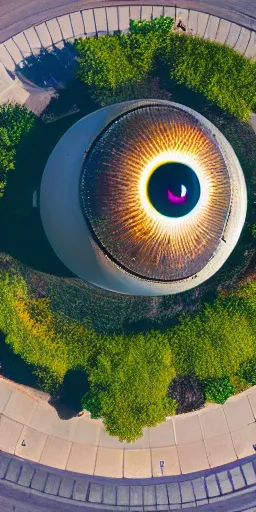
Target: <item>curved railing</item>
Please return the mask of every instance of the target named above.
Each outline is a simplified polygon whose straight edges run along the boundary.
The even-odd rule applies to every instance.
[[[220,42],[229,46],[249,58],[256,59],[256,33],[254,29],[246,27],[233,21],[222,17],[187,8],[164,4],[159,5],[134,3],[128,5],[121,2],[112,2],[101,7],[99,3],[95,3],[96,7],[87,8],[52,18],[25,29],[0,44],[0,60],[2,64],[0,68],[1,77],[0,96],[1,103],[13,98],[21,103],[25,102],[31,90],[25,92],[16,79],[16,88],[12,87],[16,77],[17,66],[21,66],[30,57],[36,58],[41,50],[56,51],[63,49],[65,54],[65,43],[71,42],[77,37],[84,37],[112,33],[116,30],[127,31],[129,26],[129,19],[149,19],[151,15],[157,17],[163,14],[174,18],[175,22],[181,19],[187,28],[187,32],[208,39]],[[48,69],[44,69],[44,81],[46,87],[55,87],[54,79]],[[50,15],[50,11],[42,13],[44,18]],[[184,4],[194,5],[191,1]],[[226,18],[229,13],[225,12]]]

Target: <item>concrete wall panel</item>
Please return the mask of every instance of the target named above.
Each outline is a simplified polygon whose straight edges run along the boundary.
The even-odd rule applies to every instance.
[[[106,10],[107,20],[108,30],[111,34],[112,33],[117,30],[118,30],[118,12],[117,7],[107,7]]]
[[[70,19],[72,26],[73,32],[75,37],[80,37],[78,36],[84,35],[84,26],[82,16],[80,11],[76,12],[75,12],[70,15]]]
[[[209,17],[209,15],[204,13],[199,12],[198,17],[198,27],[197,32],[200,37],[204,37],[205,32],[206,30]]]
[[[220,21],[220,18],[214,16],[210,16],[208,22],[204,37],[207,39],[214,41],[215,41],[219,25]]]

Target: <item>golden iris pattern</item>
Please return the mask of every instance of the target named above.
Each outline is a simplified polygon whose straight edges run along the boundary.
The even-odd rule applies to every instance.
[[[189,277],[202,270],[214,254],[220,242],[229,212],[231,199],[231,186],[228,171],[222,154],[214,136],[191,114],[177,107],[157,105],[136,108],[121,116],[104,129],[85,156],[81,180],[81,195],[83,212],[90,229],[107,256],[125,271],[147,280],[172,281]],[[200,195],[196,204],[188,214],[174,218],[163,215],[155,209],[148,197],[148,184],[153,172],[164,164],[173,162],[187,165],[196,175],[200,185]]]

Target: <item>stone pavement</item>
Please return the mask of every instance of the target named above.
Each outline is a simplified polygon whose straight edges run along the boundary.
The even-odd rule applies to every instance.
[[[187,509],[192,510],[200,505],[201,511],[214,512],[220,511],[231,512],[255,510],[252,506],[256,505],[256,477],[255,472],[256,456],[250,457],[238,463],[234,463],[223,467],[186,476],[144,480],[132,480],[102,479],[95,477],[83,476],[70,472],[55,470],[2,453],[0,457],[0,496],[1,508],[7,497],[10,507],[7,511],[15,511],[16,504],[22,503],[22,507],[17,506],[17,512],[34,512],[59,510],[71,512],[81,510],[81,507],[87,510],[92,511],[99,509],[103,512],[108,510],[146,512]]]
[[[223,465],[253,454],[253,446],[256,442],[256,387],[229,399],[224,405],[210,404],[202,410],[169,418],[157,427],[144,429],[143,437],[133,443],[120,442],[118,438],[110,436],[106,433],[102,420],[92,420],[89,413],[69,419],[61,419],[55,409],[48,402],[44,395],[1,378],[0,383],[0,450],[43,465],[89,475],[102,476],[112,478],[146,478],[186,474]],[[160,461],[164,461],[163,474],[160,468]]]
[[[152,13],[155,18],[163,14],[173,17],[176,22],[180,19],[184,22],[189,33],[226,44],[247,57],[256,59],[256,31],[223,18],[188,8],[182,8],[178,6],[166,5],[140,5],[139,0],[131,5],[126,5],[117,1],[117,6],[113,3],[109,6],[84,9],[44,21],[21,32],[0,44],[0,61],[5,69],[12,73],[15,78],[16,67],[26,60],[30,55],[37,59],[39,52],[45,49],[52,51],[63,49],[65,42],[71,42],[77,37],[86,37],[105,34],[120,30],[124,32],[128,30],[130,18],[137,19],[149,19]],[[53,75],[51,70],[47,69],[41,63],[45,87],[54,87],[54,83],[58,87],[57,81]],[[14,91],[14,100],[24,104],[26,100],[25,95],[21,93],[22,85],[16,76],[16,87]],[[6,102],[6,98],[11,99],[11,87],[7,85],[7,93],[0,88],[0,103]],[[56,58],[56,67],[62,65]],[[63,65],[63,74],[65,70]]]

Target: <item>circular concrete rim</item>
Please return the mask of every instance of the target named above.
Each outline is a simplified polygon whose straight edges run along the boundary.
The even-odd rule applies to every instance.
[[[94,112],[77,122],[68,130],[57,144],[50,156],[46,165],[42,180],[40,194],[40,209],[43,226],[48,239],[56,254],[73,273],[97,286],[116,292],[135,295],[155,295],[173,294],[188,290],[197,286],[208,279],[218,271],[232,252],[240,236],[246,215],[247,201],[247,194],[244,176],[237,158],[231,146],[218,129],[204,117],[191,109],[180,104],[163,100],[135,100],[109,106]],[[219,245],[212,257],[202,270],[189,278],[168,283],[147,281],[130,275],[107,258],[103,252],[98,248],[85,223],[79,200],[79,187],[82,164],[85,150],[89,148],[98,133],[117,116],[135,107],[154,104],[175,106],[184,110],[192,115],[208,128],[216,139],[227,166],[230,178],[232,192],[230,213],[227,219]],[[85,265],[85,260],[90,267],[89,276]]]

